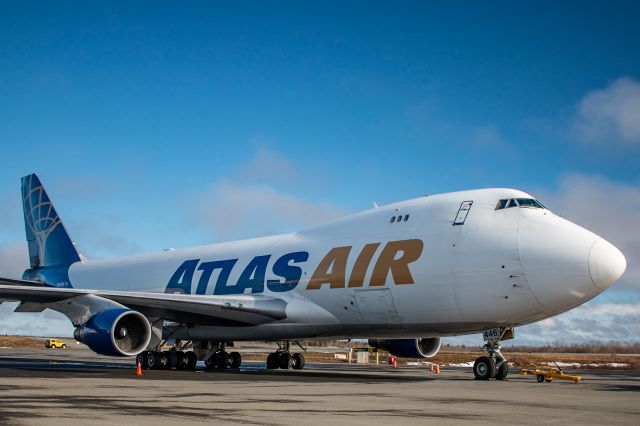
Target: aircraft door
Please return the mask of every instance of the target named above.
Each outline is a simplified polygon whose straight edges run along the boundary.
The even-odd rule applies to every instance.
[[[400,318],[394,302],[392,294],[389,288],[370,288],[366,289],[359,289],[354,291],[357,307],[364,320],[369,324],[376,326],[385,326],[391,324],[400,322]]]

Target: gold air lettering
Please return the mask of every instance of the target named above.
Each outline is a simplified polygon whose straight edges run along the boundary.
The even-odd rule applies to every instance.
[[[365,277],[371,261],[377,249],[380,245],[380,243],[372,243],[364,246],[357,258],[355,263],[349,280],[348,287],[363,287]]]
[[[389,272],[392,274],[393,280],[396,285],[405,284],[413,284],[414,280],[409,269],[409,264],[415,261],[421,256],[423,249],[423,244],[422,240],[416,239],[391,241],[386,244],[376,263],[371,277],[370,286],[384,286]]]
[[[346,267],[347,261],[351,249],[351,245],[346,247],[339,247],[331,249],[316,268],[306,288],[308,290],[320,289],[323,284],[329,284],[331,288],[345,288]]]

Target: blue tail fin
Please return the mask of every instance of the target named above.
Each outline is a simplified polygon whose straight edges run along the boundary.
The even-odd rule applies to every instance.
[[[70,238],[45,190],[36,174],[32,174],[22,178],[22,197],[26,234],[29,252],[31,268],[36,268],[69,265],[80,260],[80,256]]]

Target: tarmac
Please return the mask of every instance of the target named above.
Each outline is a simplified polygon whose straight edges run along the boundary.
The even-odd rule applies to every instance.
[[[394,369],[389,366],[308,363],[304,370],[266,370],[263,362],[243,362],[242,369],[212,372],[198,371],[144,371],[142,376],[135,375],[134,359],[118,359],[103,357],[82,349],[55,350],[0,348],[0,424],[99,424],[110,425],[137,424],[141,425],[206,423],[283,424],[501,424],[637,424],[640,417],[640,371],[570,371],[583,377],[583,383],[555,380],[550,383],[537,383],[535,377],[519,375],[513,370],[507,381],[475,381],[470,368],[443,368],[439,376],[422,366],[400,366]]]

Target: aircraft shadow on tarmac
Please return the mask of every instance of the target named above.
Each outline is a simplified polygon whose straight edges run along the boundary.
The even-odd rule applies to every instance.
[[[143,378],[151,380],[221,380],[248,381],[263,380],[286,381],[350,381],[363,383],[370,382],[374,383],[391,382],[428,381],[438,378],[424,370],[414,370],[407,374],[399,374],[402,370],[392,370],[373,367],[369,368],[337,365],[319,366],[309,365],[309,369],[301,370],[268,370],[259,363],[254,363],[236,370],[218,370],[206,371],[200,368],[196,371],[158,370],[143,370]],[[81,360],[64,360],[44,358],[32,358],[0,357],[0,375],[8,377],[14,375],[24,376],[27,372],[32,377],[49,377],[65,371],[66,377],[78,377],[87,376],[106,375],[116,378],[135,377],[135,366],[117,362],[113,362]],[[463,379],[448,377],[453,380],[467,380]]]

